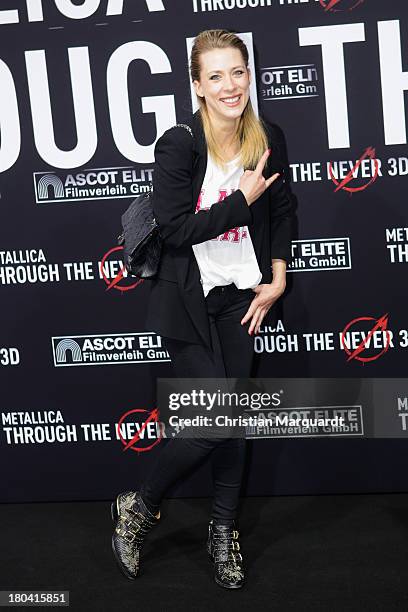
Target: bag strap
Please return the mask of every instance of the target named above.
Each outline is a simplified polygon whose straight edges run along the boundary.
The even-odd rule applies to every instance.
[[[186,124],[182,123],[178,123],[170,127],[169,129],[171,129],[175,127],[182,127],[188,131],[193,139],[194,141],[194,137],[191,127]],[[197,155],[196,154],[194,161],[193,168],[195,167],[197,159]],[[152,181],[149,181],[150,186],[150,190],[152,190],[153,184],[152,186]]]
[[[186,124],[182,123],[179,123],[171,127],[182,127],[186,129],[190,134],[192,138],[194,138],[193,133],[190,127]]]
[[[182,123],[178,123],[171,127],[181,127],[187,130],[190,134],[194,141],[194,135],[192,130],[190,126],[186,124]],[[198,155],[195,155],[193,165],[193,169],[195,168],[197,160]]]

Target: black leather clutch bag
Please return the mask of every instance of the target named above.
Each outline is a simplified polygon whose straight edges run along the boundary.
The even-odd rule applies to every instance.
[[[121,218],[122,222],[123,232],[118,238],[118,244],[123,246],[123,259],[126,270],[130,275],[145,279],[153,278],[157,272],[161,254],[162,242],[159,229],[153,214],[150,193],[145,193],[136,197]]]
[[[123,231],[118,238],[118,244],[123,246],[123,255],[124,265],[127,271],[130,275],[145,279],[150,279],[157,275],[162,247],[162,240],[159,228],[154,216],[151,200],[151,192],[138,195],[132,202],[121,218]],[[191,128],[184,124],[177,124],[172,127],[183,127],[193,136]]]

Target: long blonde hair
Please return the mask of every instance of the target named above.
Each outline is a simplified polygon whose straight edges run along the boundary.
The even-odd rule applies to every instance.
[[[268,146],[268,139],[264,122],[255,115],[250,98],[240,118],[236,134],[240,145],[240,161],[244,168],[254,169],[260,158]],[[190,74],[192,81],[200,81],[201,66],[199,57],[204,53],[214,49],[236,48],[240,51],[246,67],[248,67],[249,56],[247,48],[243,40],[234,33],[224,29],[213,29],[200,32],[195,38],[191,53]],[[197,96],[204,132],[209,152],[217,165],[225,169],[225,163],[223,159],[221,149],[215,140],[207,106],[204,97]]]

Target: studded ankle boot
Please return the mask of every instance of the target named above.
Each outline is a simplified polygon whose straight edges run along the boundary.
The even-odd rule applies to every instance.
[[[115,529],[112,538],[112,549],[116,560],[121,570],[126,577],[133,580],[137,577],[139,571],[140,561],[140,551],[144,542],[144,538],[151,529],[154,526],[159,522],[160,514],[156,517],[146,507],[141,497],[139,492],[127,492],[119,494],[111,506],[111,510],[112,518],[115,524]]]
[[[216,583],[225,588],[231,589],[243,587],[244,579],[244,572],[242,555],[239,551],[240,547],[238,539],[239,533],[234,522],[233,526],[219,524],[215,521],[211,520],[209,524],[207,548],[210,558],[214,564],[214,578]]]

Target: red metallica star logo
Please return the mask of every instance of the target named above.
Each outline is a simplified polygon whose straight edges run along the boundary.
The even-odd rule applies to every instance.
[[[120,284],[125,277],[126,270],[123,264],[120,270],[113,279],[109,279],[106,274],[104,267],[106,262],[112,253],[119,251],[123,251],[123,246],[117,246],[109,250],[103,257],[100,263],[100,271],[102,276],[104,280],[107,285],[106,290],[114,289],[123,292],[133,289],[141,283],[143,282],[143,279],[139,279],[135,282],[131,284]]]
[[[344,350],[349,355],[347,362],[353,359],[365,363],[377,360],[380,357],[388,350],[391,340],[391,334],[388,328],[388,313],[377,319],[370,317],[359,317],[349,322],[341,333],[341,343]],[[352,326],[363,321],[374,321],[374,324],[372,328],[357,347],[352,352],[346,345],[345,336]],[[360,355],[370,346],[373,334],[381,330],[386,338],[384,348],[379,353],[370,357],[365,357]]]
[[[379,170],[379,163],[375,156],[376,152],[374,147],[368,147],[347,175],[340,181],[337,180],[334,175],[333,166],[331,160],[329,163],[330,178],[336,186],[335,193],[341,189],[350,193],[353,193],[365,190],[368,187],[378,178]],[[350,187],[349,183],[354,180],[358,173],[358,170],[362,163],[367,158],[374,160],[375,169],[374,174],[368,182],[358,187]]]
[[[160,428],[159,415],[159,410],[156,408],[150,412],[144,409],[134,409],[127,412],[121,417],[117,425],[117,433],[121,441],[124,446],[123,451],[130,449],[136,452],[145,452],[150,450],[162,440],[162,432]],[[143,415],[141,422],[136,423],[137,431],[129,441],[126,441],[122,434],[121,426],[130,414],[135,415]],[[154,423],[154,434],[152,436],[151,427]],[[152,443],[147,443],[145,442],[150,439],[154,439]],[[133,420],[138,417],[133,416]]]
[[[325,12],[337,12],[352,11],[364,2],[364,0],[319,0],[320,5],[325,9]]]

